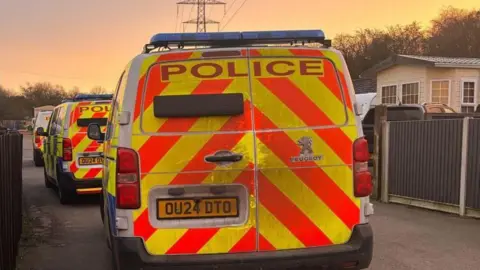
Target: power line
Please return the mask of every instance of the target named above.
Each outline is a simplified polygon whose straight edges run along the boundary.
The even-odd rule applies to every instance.
[[[175,28],[174,32],[176,33],[177,32],[178,22],[179,8],[177,5],[177,10],[175,18]]]
[[[210,6],[210,9],[208,14],[207,17],[208,19],[210,17],[214,9],[213,6]]]
[[[248,0],[244,0],[244,1],[240,6],[225,24],[220,30],[221,31],[228,25],[241,9],[245,4]]]
[[[190,21],[192,18],[193,11],[195,6],[193,4],[192,6],[188,17],[188,21]],[[183,24],[183,32],[185,32],[185,25],[187,24],[182,23],[182,21],[180,21],[180,24]],[[183,18],[181,19],[183,20]]]
[[[193,11],[195,7],[196,6],[192,5],[188,19],[188,20],[192,19],[192,18]]]
[[[224,14],[221,20],[220,19],[220,24],[222,23],[228,13],[232,8],[237,0],[233,0],[232,4],[230,4],[230,5]]]
[[[175,30],[174,32],[176,33],[178,28],[179,22],[179,8],[181,8],[182,12],[182,16],[180,18],[180,22],[183,18],[183,6],[179,7],[180,6],[177,6],[177,10],[175,18]]]
[[[179,27],[182,23],[184,12],[184,8],[182,5],[181,10],[181,14],[180,19],[178,23]]]

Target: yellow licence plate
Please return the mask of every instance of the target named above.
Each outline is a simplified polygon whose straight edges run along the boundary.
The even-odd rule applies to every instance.
[[[157,199],[157,219],[161,220],[172,219],[187,219],[210,218],[214,218],[239,217],[238,197],[229,197],[225,198],[221,198],[195,198],[173,199]]]
[[[103,164],[103,158],[101,157],[80,157],[78,161],[79,165],[96,165]]]

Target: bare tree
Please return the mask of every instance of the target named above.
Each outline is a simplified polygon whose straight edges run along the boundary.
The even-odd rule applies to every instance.
[[[67,97],[67,94],[63,87],[59,85],[54,85],[48,82],[39,82],[32,84],[27,82],[26,85],[20,87],[21,92],[23,96],[29,101],[31,107],[37,106],[52,105],[56,105],[60,103],[64,99]]]
[[[70,98],[72,98],[78,94],[80,93],[80,88],[77,86],[75,86],[67,92],[67,96]]]
[[[4,87],[1,84],[0,86],[0,97],[3,98],[8,97],[13,95],[13,91]]]
[[[375,29],[366,29],[358,30],[353,34],[341,34],[334,39],[334,46],[341,51],[346,59],[350,72],[353,78],[357,78],[360,73],[388,57],[392,54],[422,54],[425,46],[425,34],[421,29],[418,23],[415,22],[406,26],[397,25],[389,27],[385,30]]]
[[[0,120],[3,120],[10,119],[10,115],[12,107],[10,106],[9,102],[11,97],[14,95],[12,91],[0,85]]]
[[[92,94],[109,94],[112,92],[106,89],[101,86],[96,86],[94,87],[90,90],[91,95]]]
[[[431,27],[428,32],[430,36],[428,43],[428,54],[432,55],[458,57],[480,57],[480,10],[469,10],[453,8],[451,6],[442,10],[437,18],[431,21]]]

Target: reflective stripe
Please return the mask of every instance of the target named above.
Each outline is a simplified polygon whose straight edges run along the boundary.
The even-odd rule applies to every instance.
[[[101,192],[102,188],[83,188],[81,189],[76,189],[77,193],[82,194],[96,194]]]

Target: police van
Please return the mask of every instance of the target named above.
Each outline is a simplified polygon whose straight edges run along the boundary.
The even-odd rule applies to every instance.
[[[102,186],[103,168],[103,144],[88,138],[87,131],[89,124],[95,123],[105,131],[111,103],[112,95],[90,95],[80,94],[71,99],[63,102],[54,109],[46,130],[42,127],[36,128],[36,136],[46,136],[44,147],[44,179],[46,188],[56,188],[62,204],[72,203],[78,195],[89,194],[100,194]]]
[[[368,144],[363,135],[352,83],[344,58],[340,52],[332,48],[321,30],[297,31],[157,34],[126,67],[118,83],[105,133],[98,124],[89,124],[88,138],[104,143],[105,169],[101,210],[115,269],[190,269],[196,267],[203,269],[295,269],[305,267],[316,269],[362,269],[368,267],[372,258],[373,234],[368,219],[373,212],[369,199],[372,189],[372,178],[367,165],[369,159]]]
[[[44,149],[43,149],[45,137],[36,135],[34,135],[33,137],[32,135],[33,154],[33,158],[35,166],[40,167],[44,165],[43,157],[43,153]],[[35,130],[39,127],[46,129],[52,113],[52,111],[40,111],[34,119],[33,122],[33,130]]]

